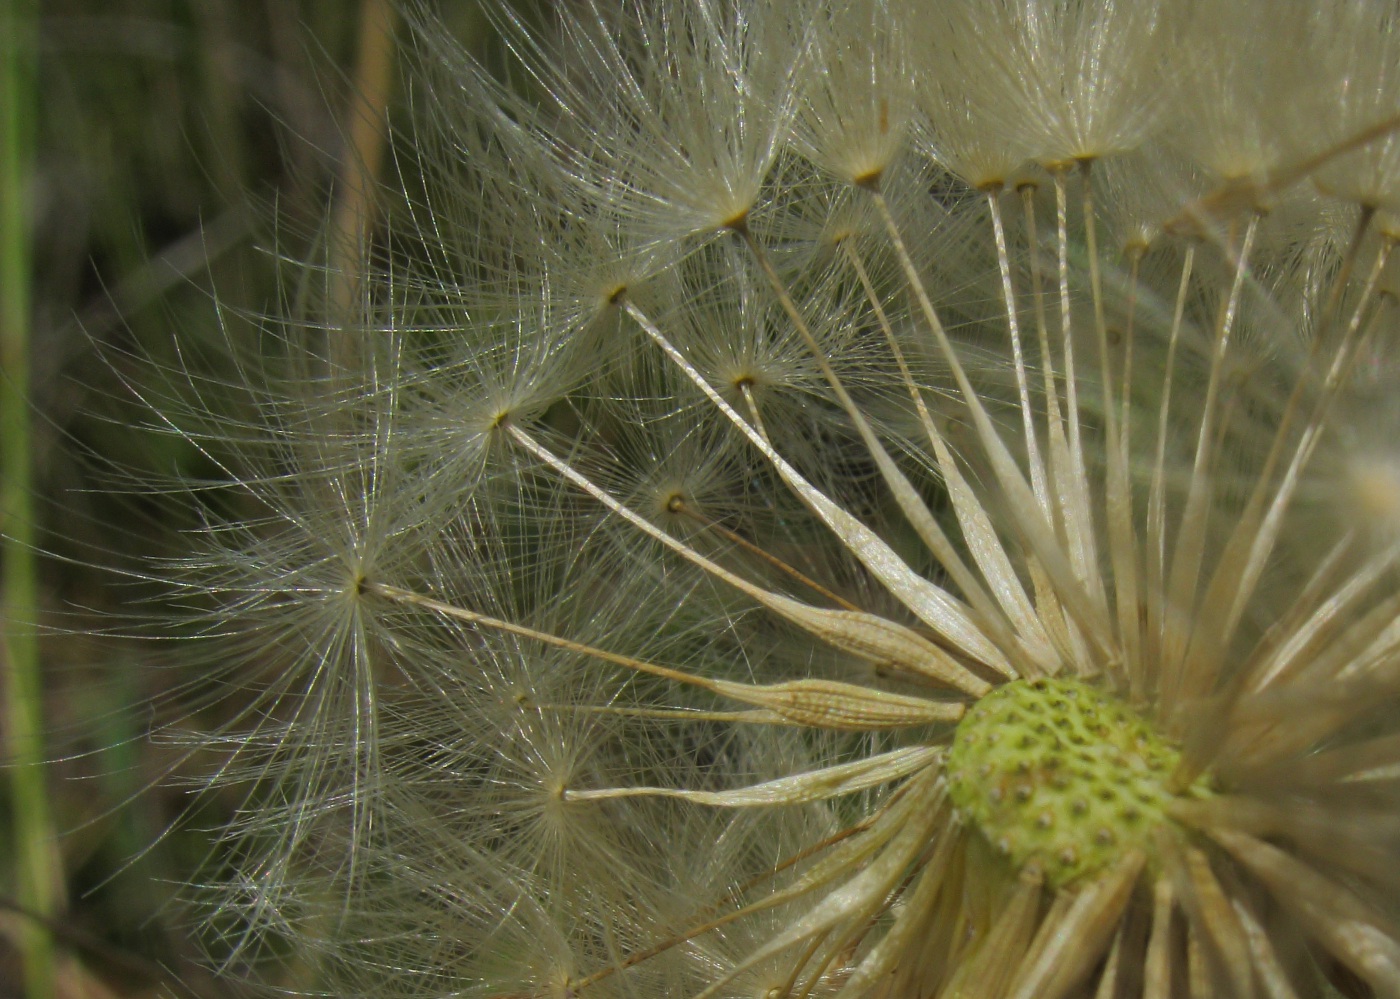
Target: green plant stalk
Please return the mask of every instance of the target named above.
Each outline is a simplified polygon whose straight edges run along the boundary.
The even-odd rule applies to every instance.
[[[330,256],[332,272],[332,313],[336,322],[352,329],[357,301],[362,292],[363,257],[374,221],[375,190],[387,145],[386,125],[387,109],[393,93],[398,13],[392,0],[361,0],[357,49],[350,100],[345,110],[345,146],[330,223]],[[333,334],[328,354],[338,372],[354,370],[357,362],[350,352],[348,336]]]
[[[59,877],[45,782],[42,712],[43,689],[35,628],[37,604],[31,474],[31,420],[28,400],[31,246],[29,217],[35,125],[36,5],[32,0],[5,0],[0,22],[0,368],[4,369],[0,395],[0,523],[3,533],[5,703],[17,901],[31,915],[49,918],[55,910]],[[43,921],[25,920],[21,932],[26,997],[37,999],[55,995],[55,957],[51,937]]]

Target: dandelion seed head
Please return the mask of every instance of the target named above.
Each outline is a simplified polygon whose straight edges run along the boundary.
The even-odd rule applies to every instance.
[[[1306,162],[1269,107],[1268,84],[1288,80],[1265,7],[1229,12],[1227,37],[1209,19],[1232,4],[949,3],[750,4],[735,0],[663,0],[570,8],[549,35],[497,15],[532,100],[465,58],[424,42],[469,104],[434,129],[423,155],[439,164],[383,274],[388,356],[325,387],[296,385],[317,400],[293,438],[342,427],[326,466],[243,476],[298,488],[268,504],[273,522],[235,520],[201,577],[228,617],[255,626],[270,603],[299,643],[268,706],[288,718],[220,735],[274,761],[257,781],[289,803],[249,812],[278,914],[311,890],[334,893],[370,924],[413,894],[400,919],[433,927],[433,944],[405,932],[355,966],[410,966],[439,992],[471,996],[607,995],[918,997],[1238,996],[1400,993],[1395,926],[1400,547],[1383,527],[1400,503],[1355,376],[1372,386],[1396,318],[1385,278],[1395,241],[1370,203],[1388,136]],[[316,561],[347,529],[373,556]],[[255,601],[219,584],[251,566],[266,588]],[[320,727],[280,747],[303,702]],[[344,399],[368,402],[364,419],[337,423]],[[1366,96],[1337,141],[1371,121]],[[272,546],[286,520],[298,544]]]

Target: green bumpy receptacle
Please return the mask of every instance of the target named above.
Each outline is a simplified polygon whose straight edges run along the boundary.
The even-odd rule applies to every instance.
[[[1077,680],[1041,679],[1007,683],[971,707],[959,724],[947,759],[946,773],[953,802],[994,848],[1018,868],[1037,862],[1048,884],[1057,887],[1109,867],[1127,849],[1137,847],[1152,856],[1154,831],[1167,821],[1166,808],[1173,795],[1166,787],[1180,752],[1129,706],[1112,695]],[[1194,798],[1210,793],[1202,779],[1183,793]]]

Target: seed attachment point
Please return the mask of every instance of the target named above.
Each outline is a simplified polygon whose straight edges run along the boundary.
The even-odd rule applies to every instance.
[[[1174,770],[1180,751],[1155,731],[1152,724],[1115,696],[1077,680],[1041,679],[1013,681],[992,692],[970,709],[959,724],[947,762],[950,796],[967,820],[1019,869],[1036,863],[1054,887],[1110,869],[1127,850],[1137,849],[1154,856],[1154,832],[1166,823],[1173,794],[1164,776]],[[1211,793],[1201,780],[1183,792],[1184,797],[1201,797]]]

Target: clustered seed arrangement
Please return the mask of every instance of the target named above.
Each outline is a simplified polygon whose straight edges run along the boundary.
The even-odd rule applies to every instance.
[[[216,733],[187,737],[221,756],[211,784],[241,796],[223,870],[210,871],[210,953],[231,970],[294,955],[302,987],[322,995],[521,997],[1213,997],[1400,996],[1400,520],[1394,247],[1400,227],[1400,31],[1389,3],[1013,0],[599,0],[572,5],[545,28],[496,10],[512,70],[493,76],[421,16],[415,29],[414,123],[400,140],[401,195],[385,198],[386,229],[352,277],[308,270],[291,314],[222,366],[156,370],[138,390],[153,414],[227,473],[189,494],[207,520],[194,552],[167,567],[209,652],[199,690],[233,698]]]
[[[1018,869],[1035,863],[1050,883],[1061,885],[1106,867],[1125,849],[1138,849],[1152,856],[1154,835],[1168,820],[1173,794],[1167,783],[1180,761],[1180,754],[1131,709],[1114,697],[1077,680],[1042,679],[1007,683],[975,704],[959,722],[945,765],[950,797],[966,818]],[[1192,787],[1187,797],[1208,796],[1209,787]]]

